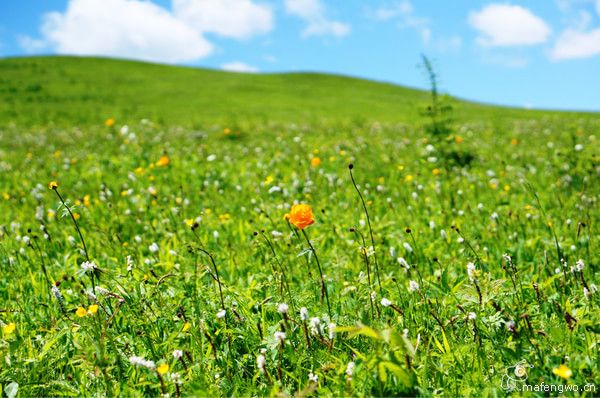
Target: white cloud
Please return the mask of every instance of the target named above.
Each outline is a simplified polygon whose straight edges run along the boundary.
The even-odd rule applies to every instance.
[[[302,31],[302,36],[306,37],[320,35],[332,35],[337,37],[341,37],[350,33],[350,25],[339,21],[331,20],[326,17],[325,9],[320,0],[286,0],[285,4],[287,12],[304,20],[307,24],[306,28]]]
[[[235,62],[226,63],[221,65],[221,69],[227,71],[235,72],[248,73],[254,73],[258,72],[258,69],[245,63],[237,61],[233,61]]]
[[[381,21],[385,21],[395,19],[399,20],[401,27],[414,29],[418,31],[424,43],[429,42],[431,35],[430,22],[428,19],[415,15],[413,6],[411,2],[407,0],[403,0],[394,3],[379,7],[372,14],[374,18]]]
[[[97,55],[132,58],[150,61],[173,63],[198,59],[211,53],[213,46],[198,32],[176,18],[166,10],[150,2],[138,0],[70,0],[65,13],[51,12],[44,15],[41,29],[42,39],[46,46],[61,54],[86,55]],[[22,46],[31,50],[42,45],[39,40],[23,37],[20,41]]]
[[[274,25],[273,12],[268,6],[254,3],[250,0],[173,0],[173,11],[175,16],[200,32],[211,32],[221,36],[239,39],[247,38],[259,34],[263,34],[272,30]]]
[[[497,4],[489,4],[479,11],[471,12],[469,16],[469,24],[481,33],[478,39],[478,43],[484,46],[519,46],[539,44],[545,42],[550,35],[551,31],[550,27],[540,18],[527,9],[521,6],[506,4]]]
[[[550,58],[556,61],[572,59],[577,59],[588,58],[596,55],[600,55],[600,27],[586,32],[568,29],[561,33],[550,53]]]
[[[18,39],[21,46],[26,52],[38,52],[44,49],[49,49],[61,54],[110,56],[170,63],[175,63],[196,60],[211,54],[214,47],[204,36],[208,32],[231,38],[240,39],[268,32],[273,28],[273,14],[269,7],[257,4],[250,0],[173,0],[173,12],[147,0],[69,0],[65,12],[51,12],[44,15],[41,27],[41,38],[22,36]]]

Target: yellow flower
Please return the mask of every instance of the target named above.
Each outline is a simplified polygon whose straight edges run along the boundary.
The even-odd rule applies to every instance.
[[[289,213],[284,216],[285,219],[298,228],[302,230],[307,227],[313,224],[315,221],[313,214],[312,209],[309,205],[303,204],[296,204],[292,206],[290,213]]]
[[[157,372],[161,375],[162,375],[166,374],[169,370],[169,365],[165,363],[160,365],[157,368]]]
[[[9,200],[10,199],[10,195],[6,192],[3,193],[3,197],[5,200]]]
[[[274,180],[274,179],[271,175],[267,176],[264,182],[265,185],[270,185]]]
[[[191,326],[190,322],[185,322],[185,323],[182,330],[185,332],[189,330]]]
[[[227,136],[227,135],[231,134],[231,130],[230,128],[226,128],[223,130],[223,134]]]
[[[57,182],[55,181],[51,181],[48,185],[49,189],[56,190],[58,187],[59,186]]]
[[[80,214],[76,213],[73,213],[73,216],[75,220],[81,219],[79,218],[81,217]]]
[[[86,194],[83,199],[83,202],[84,206],[89,207],[91,204],[90,195],[88,194]]]
[[[110,118],[105,121],[105,125],[108,127],[110,127],[114,126],[115,122],[115,119],[114,118]]]
[[[434,168],[432,171],[433,174],[437,176],[438,175],[441,173],[441,170],[437,168]]]
[[[455,141],[455,142],[459,144],[463,142],[463,138],[462,137],[457,135],[457,136],[454,137]]]
[[[229,213],[226,213],[219,215],[219,219],[221,223],[224,223],[228,221],[231,217]]]
[[[571,369],[562,363],[561,365],[553,369],[553,373],[558,376],[566,380],[568,380],[572,375],[573,374]]]
[[[507,192],[511,190],[509,189],[511,189],[509,185],[504,185],[503,189]]]
[[[321,163],[321,159],[318,157],[313,157],[311,160],[311,166],[314,167],[318,167]]]
[[[82,307],[78,307],[76,311],[76,315],[79,317],[84,317],[88,314],[87,313],[86,309]]]
[[[165,155],[164,155],[160,157],[160,159],[156,162],[156,166],[162,167],[167,166],[169,165],[170,161],[169,157]]]
[[[3,334],[7,337],[15,331],[16,327],[15,323],[7,323],[3,328]]]
[[[92,315],[97,313],[99,308],[98,305],[94,304],[93,304],[89,306],[88,310],[88,314]]]
[[[514,137],[511,141],[511,145],[515,146],[517,145],[519,141],[515,138]]]
[[[414,177],[413,176],[409,174],[410,175],[406,175],[404,179],[404,182],[408,182],[406,183],[413,181]]]

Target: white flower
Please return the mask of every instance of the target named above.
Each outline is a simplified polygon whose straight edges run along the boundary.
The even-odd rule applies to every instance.
[[[394,247],[390,247],[389,250],[390,256],[394,259],[396,259],[397,255],[396,251]]]
[[[264,355],[260,354],[257,357],[256,362],[260,372],[263,373],[265,373],[266,360]]]
[[[84,272],[93,271],[96,269],[97,269],[97,267],[94,262],[86,261],[84,261],[81,265],[81,267]]]
[[[149,247],[149,249],[151,253],[155,253],[159,251],[159,247],[154,241]]]
[[[144,359],[144,358],[137,356],[133,356],[129,358],[130,363],[135,366],[144,367],[149,368],[147,369],[154,370],[155,368],[155,364],[153,361]]]
[[[314,318],[310,318],[310,330],[312,335],[318,335],[319,333],[319,329],[320,319],[317,317],[312,317]]]
[[[582,259],[578,259],[576,263],[575,270],[579,272],[582,272],[585,267],[585,264],[583,260]]]
[[[419,285],[416,281],[412,280],[410,280],[409,284],[409,288],[407,289],[411,292],[414,292],[419,290],[420,286]]]
[[[498,220],[499,216],[498,216],[497,212],[493,212],[490,217],[493,220]]]
[[[311,382],[318,383],[318,376],[314,374],[311,371],[308,376],[309,382]]]
[[[336,326],[335,323],[329,323],[328,327],[328,331],[329,339],[332,340],[335,338],[335,330]]]
[[[224,309],[222,309],[218,311],[216,315],[218,319],[220,319],[224,318],[226,314],[226,310]]]
[[[278,305],[277,310],[280,314],[287,314],[289,309],[288,305],[284,303],[282,303]]]
[[[468,319],[470,320],[474,320],[478,317],[477,316],[474,312],[469,312],[468,315]]]
[[[511,320],[510,320],[506,322],[505,325],[508,331],[513,332],[515,331],[516,325],[515,321]]]
[[[511,256],[506,253],[505,252],[502,256],[502,257],[506,262],[511,263],[512,263],[512,259]]]
[[[585,286],[583,289],[583,293],[585,298],[588,299],[592,296],[592,292],[590,292]]]
[[[387,307],[391,305],[392,303],[389,299],[385,298],[382,298],[381,303],[381,304],[383,307]]]
[[[411,253],[413,252],[413,248],[411,246],[408,242],[405,242],[404,241],[403,246],[407,252]]]
[[[577,150],[578,152],[583,150],[584,148],[585,147],[581,144],[576,144],[574,148],[576,152]]]
[[[22,239],[23,244],[26,245],[30,244],[30,240],[29,236],[23,236]]]
[[[432,219],[430,222],[429,220],[429,225],[430,229],[433,229],[431,230],[435,229],[436,225],[434,221]]]
[[[460,244],[464,243],[464,239],[463,237],[459,237],[457,240],[458,243]]]
[[[397,260],[400,265],[407,270],[410,269],[410,265],[408,263],[403,257],[399,257]]]
[[[352,379],[355,366],[355,363],[352,361],[347,364],[347,365],[345,373],[346,373],[348,379],[350,380]]]
[[[443,228],[440,232],[441,238],[445,240],[447,240],[447,234],[445,230]]]
[[[300,316],[302,321],[307,321],[309,319],[309,315],[308,311],[306,307],[302,307],[300,310]]]
[[[286,336],[287,335],[283,332],[278,331],[274,333],[274,336],[275,340],[282,344],[286,343],[285,342]]]
[[[182,358],[183,354],[183,351],[181,350],[174,350],[173,352],[173,356],[175,359],[179,359]]]
[[[56,285],[52,285],[51,290],[52,293],[55,298],[61,303],[64,301],[64,298],[61,293],[59,289]]]
[[[470,280],[472,282],[476,280],[477,272],[475,264],[471,262],[470,261],[467,265],[467,273]]]
[[[206,160],[209,162],[215,161],[217,158],[217,156],[213,154],[212,154],[208,156]]]

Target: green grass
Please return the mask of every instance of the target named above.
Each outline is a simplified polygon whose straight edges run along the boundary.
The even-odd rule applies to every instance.
[[[55,124],[61,126],[98,124],[111,116],[126,124],[147,118],[164,125],[205,126],[215,123],[232,125],[250,122],[329,122],[333,123],[370,121],[411,123],[429,99],[426,92],[394,85],[338,76],[310,73],[264,74],[245,74],[108,59],[65,57],[4,58],[0,60],[0,111],[0,124],[16,123],[23,126]],[[562,113],[487,106],[469,102],[454,101],[458,119],[467,120],[501,121],[507,119],[552,116],[575,118],[590,116],[584,113]]]
[[[593,290],[598,284],[598,141],[600,126],[598,115],[523,111],[459,103],[452,135],[435,140],[424,133],[418,110],[426,101],[425,94],[393,86],[337,77],[300,75],[249,76],[119,61],[67,58],[35,58],[0,60],[3,103],[0,136],[0,381],[3,395],[36,396],[79,395],[159,396],[263,396],[267,395],[328,396],[504,396],[503,375],[514,375],[514,365],[527,363],[527,382],[581,389],[565,396],[598,396],[599,293]],[[321,265],[331,306],[331,317],[322,296],[317,260],[300,231],[283,219],[294,202],[310,204],[316,220],[306,230]],[[87,257],[76,227],[55,192],[47,187],[52,180],[76,217],[90,258],[102,271],[93,276],[80,267]],[[447,161],[443,154],[471,154],[473,161],[462,168]],[[299,310],[304,306],[320,325],[306,334]],[[138,356],[169,367],[165,374],[134,364]],[[368,219],[349,174],[349,163],[370,215]],[[563,363],[573,374],[566,380],[555,374]],[[287,319],[277,311],[283,301],[290,307]],[[260,371],[256,358],[264,355],[266,374]],[[274,335],[280,330],[287,334],[283,346]],[[595,384],[596,394],[582,391],[589,382]],[[113,127],[103,125],[107,117],[117,118]],[[346,373],[350,361],[355,365],[351,379]],[[391,253],[410,264],[407,271]],[[373,250],[368,225],[370,219],[375,243]],[[96,313],[86,315],[92,305],[99,305]],[[514,393],[544,397],[550,393]],[[469,276],[467,263],[476,265]]]

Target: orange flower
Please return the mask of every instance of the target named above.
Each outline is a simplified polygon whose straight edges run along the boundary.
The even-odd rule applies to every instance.
[[[318,157],[313,157],[311,160],[311,166],[314,167],[318,167],[321,163],[321,159]]]
[[[164,155],[160,157],[160,159],[156,162],[156,166],[163,167],[169,165],[170,161],[169,157],[165,155]]]
[[[286,214],[285,219],[287,220],[298,228],[302,230],[307,227],[313,224],[315,221],[313,214],[312,209],[309,205],[303,204],[296,204],[292,206],[290,213]]]

